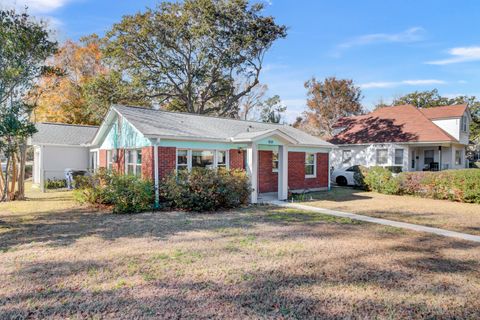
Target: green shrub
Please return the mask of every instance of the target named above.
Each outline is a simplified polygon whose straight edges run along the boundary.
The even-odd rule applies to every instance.
[[[391,171],[387,168],[377,166],[366,169],[368,170],[363,169],[362,176],[363,174],[363,183],[366,189],[372,191],[389,194],[394,194],[398,193],[399,189],[399,183],[393,175]]]
[[[45,189],[55,189],[66,188],[66,180],[64,179],[46,179],[48,180],[44,182],[44,185]]]
[[[231,170],[221,169],[215,170],[200,168],[195,168],[191,171],[181,171],[177,173],[173,173],[164,179],[160,187],[162,200],[169,207],[192,211],[211,211],[223,208],[232,208],[247,204],[250,194],[250,184],[247,176],[245,172],[241,170]]]
[[[143,180],[139,177],[128,175],[122,175],[112,172],[104,170],[100,170],[92,176],[76,177],[75,181],[77,188],[74,192],[74,196],[76,200],[82,203],[87,203],[95,205],[103,205],[112,206],[114,213],[134,213],[144,211],[152,208],[154,201],[154,188],[152,182],[147,180]]]

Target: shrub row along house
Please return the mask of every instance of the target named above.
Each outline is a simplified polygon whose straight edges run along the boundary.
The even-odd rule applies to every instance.
[[[102,166],[122,173],[136,175],[154,181],[157,190],[161,179],[176,170],[189,170],[196,167],[216,168],[245,169],[250,178],[252,188],[251,202],[256,203],[260,194],[276,193],[279,200],[287,199],[288,191],[317,190],[325,190],[329,188],[329,153],[335,146],[288,125],[272,124],[172,112],[151,109],[114,105],[109,111],[100,127],[95,129],[87,145],[78,139],[75,147],[82,148],[86,154],[68,155],[73,149],[72,145],[58,145],[59,148],[49,150],[40,144],[54,137],[47,137],[45,133],[57,130],[68,140],[66,131],[83,130],[85,136],[91,134],[92,130],[73,126],[63,126],[56,124],[38,124],[39,132],[33,136],[32,143],[36,150],[44,150],[43,155],[38,154],[39,163],[35,165],[34,173],[38,178],[33,182],[44,183],[48,159],[54,158],[59,159],[55,165],[58,173],[66,168],[94,170]],[[50,178],[58,177],[51,173]],[[63,161],[72,157],[77,159]]]
[[[365,115],[341,118],[335,126],[334,137],[328,141],[340,147],[332,152],[332,165],[336,168],[346,168],[354,165],[391,167],[395,171],[434,171],[450,169],[460,169],[466,167],[466,148],[469,142],[469,125],[471,117],[467,104],[419,109],[411,105],[405,105],[381,108]]]

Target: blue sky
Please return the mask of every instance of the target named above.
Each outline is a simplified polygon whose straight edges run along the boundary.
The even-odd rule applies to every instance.
[[[442,95],[452,96],[465,94],[480,96],[480,34],[479,30],[480,12],[480,1],[382,0],[366,1],[268,0],[265,14],[276,16],[277,22],[289,26],[288,37],[277,42],[267,54],[261,81],[269,86],[269,95],[279,94],[288,109],[288,119],[291,121],[304,110],[306,97],[303,83],[314,75],[318,80],[330,76],[353,79],[362,89],[364,97],[363,103],[368,109],[381,99],[388,103],[395,97],[412,91],[438,88]],[[32,14],[49,19],[60,40],[71,38],[75,40],[84,35],[95,33],[102,35],[114,23],[120,20],[123,15],[132,14],[156,3],[150,0],[1,0],[3,4],[21,6],[28,3]]]

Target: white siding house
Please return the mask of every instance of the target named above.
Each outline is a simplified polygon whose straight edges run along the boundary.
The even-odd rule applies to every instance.
[[[466,167],[466,149],[469,139],[469,125],[471,118],[468,107],[464,105],[418,109],[409,105],[382,108],[366,115],[341,119],[336,126],[336,134],[331,141],[339,147],[332,151],[331,166],[336,169],[348,168],[352,165],[398,167],[399,171],[411,171],[434,170],[459,169]]]
[[[90,149],[88,144],[94,136],[98,128],[94,126],[89,126],[71,125],[52,123],[36,123],[37,131],[30,140],[30,144],[34,149],[33,180],[34,184],[42,186],[47,179],[63,179],[65,169],[80,170],[89,170],[91,166]]]

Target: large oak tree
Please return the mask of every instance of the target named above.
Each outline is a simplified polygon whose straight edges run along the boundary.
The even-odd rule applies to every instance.
[[[136,79],[147,89],[149,97],[154,99],[162,106],[175,110],[203,114],[214,114],[222,116],[238,116],[238,100],[250,92],[259,82],[259,78],[265,53],[276,40],[286,36],[286,27],[275,23],[274,18],[262,15],[263,4],[249,5],[248,0],[186,0],[182,2],[163,2],[154,9],[149,9],[145,12],[123,17],[122,21],[114,26],[108,34],[109,43],[106,52],[128,75],[130,79]],[[239,90],[235,83],[239,78],[246,84]]]

